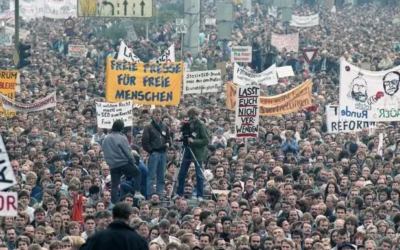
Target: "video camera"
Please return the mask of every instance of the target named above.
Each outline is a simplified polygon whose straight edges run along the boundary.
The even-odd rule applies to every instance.
[[[182,123],[181,129],[182,137],[182,141],[184,146],[187,147],[189,145],[188,138],[192,137],[191,136],[190,126],[190,122],[188,120],[184,120]]]

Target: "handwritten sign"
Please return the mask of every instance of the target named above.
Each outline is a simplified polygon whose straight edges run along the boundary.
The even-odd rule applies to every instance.
[[[175,45],[173,44],[157,59],[153,59],[149,62],[161,63],[168,62],[175,62]]]
[[[0,94],[6,96],[11,99],[15,99],[15,89],[18,77],[18,71],[0,71]],[[0,107],[0,117],[4,117],[4,112],[6,112],[6,117],[11,117],[15,116],[15,112],[9,111],[10,110],[4,111],[2,104]]]
[[[280,51],[283,51],[281,50],[286,49],[289,53],[290,51],[297,52],[298,52],[299,46],[299,34],[297,33],[284,35],[280,35],[275,33],[273,33],[271,39],[271,44],[277,48],[279,52]]]
[[[184,94],[203,93],[220,92],[222,84],[221,74],[221,70],[211,70],[210,71],[184,72],[184,83],[183,92]]]
[[[125,60],[131,62],[135,62],[139,63],[142,62],[139,57],[136,56],[130,48],[126,46],[126,45],[122,40],[119,49],[118,57],[117,59],[121,60]]]
[[[106,102],[121,102],[127,100],[132,100],[133,103],[147,105],[179,105],[181,94],[183,67],[182,62],[160,63],[133,63],[125,61],[107,58],[107,64],[106,71],[107,75],[106,80]]]
[[[260,97],[260,116],[278,116],[298,111],[311,106],[312,104],[312,80],[308,80],[300,85],[293,89],[289,91],[279,95],[268,97]],[[228,109],[234,110],[237,104],[237,87],[232,83],[228,81],[226,92],[226,105]]]
[[[244,68],[235,63],[234,66],[233,82],[237,84],[244,85],[254,83],[271,86],[269,85],[275,85],[278,83],[276,71],[276,64],[273,64],[271,67],[260,73],[255,73],[248,71]]]
[[[285,66],[281,67],[277,67],[276,70],[278,77],[281,78],[294,76],[294,72],[292,66]]]
[[[339,106],[337,105],[327,105],[326,108],[326,118],[327,132],[330,133],[352,132],[355,132],[360,131],[365,128],[371,128],[375,127],[375,122],[371,121],[357,121],[345,119],[340,120],[339,113]]]
[[[214,26],[216,25],[216,19],[214,18],[207,18],[209,19],[205,19],[205,25]]]
[[[260,86],[256,84],[252,85],[238,85],[237,89],[236,98],[236,118],[235,122],[236,132],[236,136],[242,138],[258,138],[259,122],[259,116],[260,94]]]
[[[17,102],[1,94],[0,95],[0,96],[2,100],[2,104],[4,109],[18,112],[22,112],[26,113],[31,112],[35,112],[43,110],[50,108],[56,107],[56,92],[53,92],[47,96],[34,102],[35,103],[25,103]]]
[[[112,103],[100,102],[96,102],[96,107],[97,119],[98,127],[107,129],[111,129],[113,124],[115,120],[122,119],[124,122],[125,127],[132,126],[132,101],[124,101],[126,102]]]
[[[70,44],[68,47],[68,56],[71,57],[86,57],[87,53],[87,49],[86,48],[84,45],[74,45]]]
[[[231,62],[251,62],[252,60],[252,47],[250,46],[234,46],[230,49],[232,49],[231,56]]]

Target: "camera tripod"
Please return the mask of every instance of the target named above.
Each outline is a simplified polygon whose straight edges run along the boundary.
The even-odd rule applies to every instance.
[[[180,166],[175,173],[173,179],[172,187],[168,195],[171,199],[175,189],[177,181],[178,181],[179,174],[182,166],[183,158],[185,154],[186,150],[189,150],[192,157],[192,161],[193,159],[195,163],[195,165],[199,167],[205,181],[204,185],[206,185],[208,182],[205,177],[203,168],[202,167],[199,163],[191,148],[188,146],[184,146],[182,150],[180,158],[179,165]]]

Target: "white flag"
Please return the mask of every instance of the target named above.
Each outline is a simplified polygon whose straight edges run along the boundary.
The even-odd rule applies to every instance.
[[[118,56],[118,58],[116,59],[123,60],[131,62],[141,63],[142,61],[133,53],[131,49],[127,47],[125,43],[122,40],[120,46]]]

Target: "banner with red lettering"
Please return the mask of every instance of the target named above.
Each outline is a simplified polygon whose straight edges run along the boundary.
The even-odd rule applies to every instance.
[[[54,92],[49,95],[33,103],[25,103],[17,102],[1,94],[0,95],[0,99],[1,97],[3,107],[5,110],[9,110],[13,111],[29,113],[27,112],[35,112],[47,109],[47,108],[51,108],[56,107],[56,92]]]

